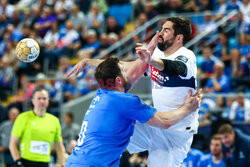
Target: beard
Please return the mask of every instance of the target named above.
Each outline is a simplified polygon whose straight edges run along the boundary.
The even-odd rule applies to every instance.
[[[165,51],[166,50],[173,45],[174,41],[176,37],[175,35],[172,39],[171,39],[164,41],[163,37],[161,35],[158,37],[162,39],[162,42],[160,43],[158,43],[158,47],[161,51]]]

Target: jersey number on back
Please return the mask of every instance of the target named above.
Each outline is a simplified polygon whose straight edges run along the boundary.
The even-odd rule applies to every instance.
[[[85,134],[88,123],[89,122],[85,121],[82,123],[81,131],[79,135],[79,138],[77,142],[77,145],[80,146],[83,144],[85,136]]]

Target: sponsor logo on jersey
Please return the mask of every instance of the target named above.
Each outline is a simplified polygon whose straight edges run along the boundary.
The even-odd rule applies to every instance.
[[[182,55],[178,56],[175,58],[175,60],[180,61],[184,63],[187,63],[188,59],[188,58]]]
[[[152,66],[150,66],[151,70],[151,79],[157,83],[161,86],[166,87],[189,87],[195,89],[196,89],[195,83],[195,79],[196,78],[192,77],[189,79],[183,79],[179,76],[168,76],[168,75],[164,73],[159,71],[159,70]]]

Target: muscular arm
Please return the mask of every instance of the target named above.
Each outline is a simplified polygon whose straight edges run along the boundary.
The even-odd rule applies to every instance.
[[[11,153],[13,160],[15,161],[20,159],[20,153],[19,153],[17,145],[18,145],[19,138],[13,135],[11,135],[9,146],[9,149]]]
[[[171,111],[167,112],[163,112],[157,111],[154,115],[147,123],[148,123],[153,126],[160,127],[166,129],[175,124],[181,120],[188,115],[191,111],[189,108],[184,105],[176,110]]]
[[[167,75],[172,76],[180,75],[185,77],[187,74],[187,69],[186,65],[182,62],[178,61],[174,61],[170,60],[155,58],[151,58],[150,63],[150,64],[156,68],[160,71],[162,71],[167,74]]]
[[[66,161],[65,157],[66,153],[65,152],[65,148],[62,141],[58,142],[55,142],[55,147],[59,161],[60,165],[63,166],[64,166]]]
[[[187,116],[190,112],[194,112],[195,111],[199,108],[202,96],[201,91],[202,90],[199,90],[196,95],[192,96],[192,91],[189,91],[189,93],[186,97],[184,104],[179,108],[175,110],[167,112],[163,112],[157,111],[153,116],[147,123],[153,126],[160,127],[166,129],[175,124]]]
[[[148,64],[141,60],[142,59],[137,59],[137,60],[130,62],[121,62],[125,69],[126,73],[126,75],[129,81],[132,85],[132,86],[135,85],[135,84],[146,71],[148,67]]]

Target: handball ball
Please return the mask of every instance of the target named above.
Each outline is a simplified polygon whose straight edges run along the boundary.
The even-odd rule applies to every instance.
[[[16,47],[16,52],[17,56],[21,61],[26,62],[32,62],[37,59],[37,56],[38,58],[40,52],[40,48],[37,42],[34,40],[30,38],[25,38],[18,42],[18,43]]]

